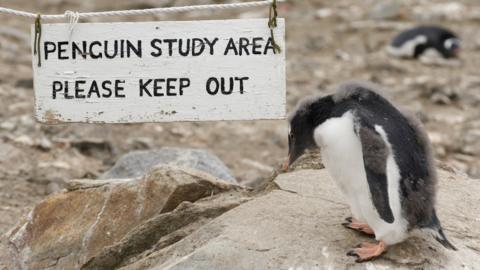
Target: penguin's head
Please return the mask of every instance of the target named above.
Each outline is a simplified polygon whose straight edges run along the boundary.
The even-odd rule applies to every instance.
[[[445,56],[449,58],[452,57],[458,57],[460,50],[460,40],[456,37],[452,36],[450,37],[446,37],[444,41],[443,40],[443,45],[445,52]]]
[[[314,139],[314,132],[315,128],[327,120],[330,116],[334,103],[332,96],[327,96],[325,97],[308,97],[300,101],[295,109],[291,114],[289,118],[288,151],[288,158],[284,165],[284,170],[286,171],[290,165],[303,155],[306,150],[316,148],[318,147]]]

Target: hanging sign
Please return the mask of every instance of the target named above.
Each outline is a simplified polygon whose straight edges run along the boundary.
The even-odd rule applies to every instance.
[[[285,117],[285,64],[284,19],[278,19],[278,27],[274,29],[274,41],[283,49],[276,54],[266,19],[243,19],[237,20],[116,23],[82,23],[74,26],[73,31],[70,24],[42,24],[39,55],[33,55],[33,61],[36,117],[40,122],[51,123],[71,122],[112,123],[187,121],[220,120],[281,119]],[[32,40],[35,31],[32,27]]]

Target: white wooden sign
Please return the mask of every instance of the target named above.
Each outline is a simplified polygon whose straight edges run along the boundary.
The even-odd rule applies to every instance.
[[[281,53],[275,55],[267,23],[268,19],[242,19],[237,20],[116,23],[82,23],[76,25],[71,33],[69,24],[43,24],[40,46],[41,67],[37,66],[37,56],[33,54],[34,83],[36,103],[36,117],[39,121],[47,123],[74,122],[107,123],[181,121],[214,120],[280,119],[285,117],[285,61],[284,20],[280,18],[274,33],[275,41],[282,49]],[[32,27],[32,44],[35,31]]]

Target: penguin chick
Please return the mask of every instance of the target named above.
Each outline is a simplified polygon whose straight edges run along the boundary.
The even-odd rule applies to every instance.
[[[444,58],[453,58],[458,56],[460,49],[460,39],[452,32],[444,28],[435,26],[420,26],[402,32],[396,36],[387,48],[387,52],[393,56],[404,58],[419,58],[420,56],[429,52],[434,52],[441,55]]]
[[[454,246],[448,241],[444,234],[435,210],[435,199],[437,178],[428,138],[421,125],[414,117],[402,113],[376,91],[376,86],[370,83],[350,81],[339,86],[335,94],[322,97],[307,98],[301,101],[289,118],[290,130],[288,137],[289,151],[288,167],[308,149],[320,147],[324,164],[330,175],[335,181],[344,195],[351,209],[352,217],[345,220],[344,226],[370,234],[374,234],[377,242],[373,243],[363,243],[350,251],[347,255],[356,256],[358,262],[370,260],[382,254],[386,247],[403,241],[416,232],[426,233],[431,235],[446,248],[456,250]]]

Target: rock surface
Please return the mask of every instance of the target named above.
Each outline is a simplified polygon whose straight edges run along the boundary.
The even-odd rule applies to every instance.
[[[444,166],[439,170],[440,184],[437,210],[447,236],[460,251],[455,252],[447,250],[429,236],[412,238],[400,244],[390,247],[387,253],[376,261],[358,264],[344,254],[360,242],[372,240],[339,225],[350,213],[341,195],[325,170],[298,169],[293,172],[278,175],[272,182],[276,188],[247,194],[245,190],[197,170],[168,166],[162,166],[154,169],[142,179],[76,180],[69,183],[68,192],[51,196],[36,206],[26,222],[11,232],[9,237],[12,269],[121,269],[125,270],[156,269],[414,269],[480,269],[480,188],[474,180],[465,177]]]
[[[353,259],[344,255],[348,250],[361,242],[371,240],[352,231],[344,229],[340,224],[350,213],[337,189],[324,170],[301,170],[291,173],[279,175],[275,181],[280,188],[246,203],[222,215],[177,243],[153,253],[121,269],[127,270],[138,269],[480,269],[480,211],[479,186],[472,180],[444,171],[440,172],[441,182],[437,208],[447,234],[460,251],[455,252],[447,250],[430,238],[412,238],[405,242],[392,247],[381,259],[361,264],[354,263]]]
[[[94,256],[98,254],[106,247],[119,241],[134,228],[156,215],[172,211],[183,202],[193,202],[204,197],[212,196],[218,193],[239,188],[213,176],[197,170],[168,166],[155,167],[150,173],[141,178],[113,180],[79,180],[71,182],[69,187],[71,191],[54,195],[39,203],[30,214],[24,224],[19,226],[11,232],[9,238],[11,254],[10,261],[12,269],[77,269],[84,263]],[[170,228],[173,224],[163,224]]]
[[[159,164],[166,164],[194,168],[205,172],[224,180],[236,183],[236,179],[222,161],[216,156],[209,153],[208,151],[199,149],[187,149],[171,147],[164,147],[157,150],[135,151],[127,154],[121,157],[112,168],[101,176],[100,179],[123,178],[132,178],[142,176],[153,167]]]

